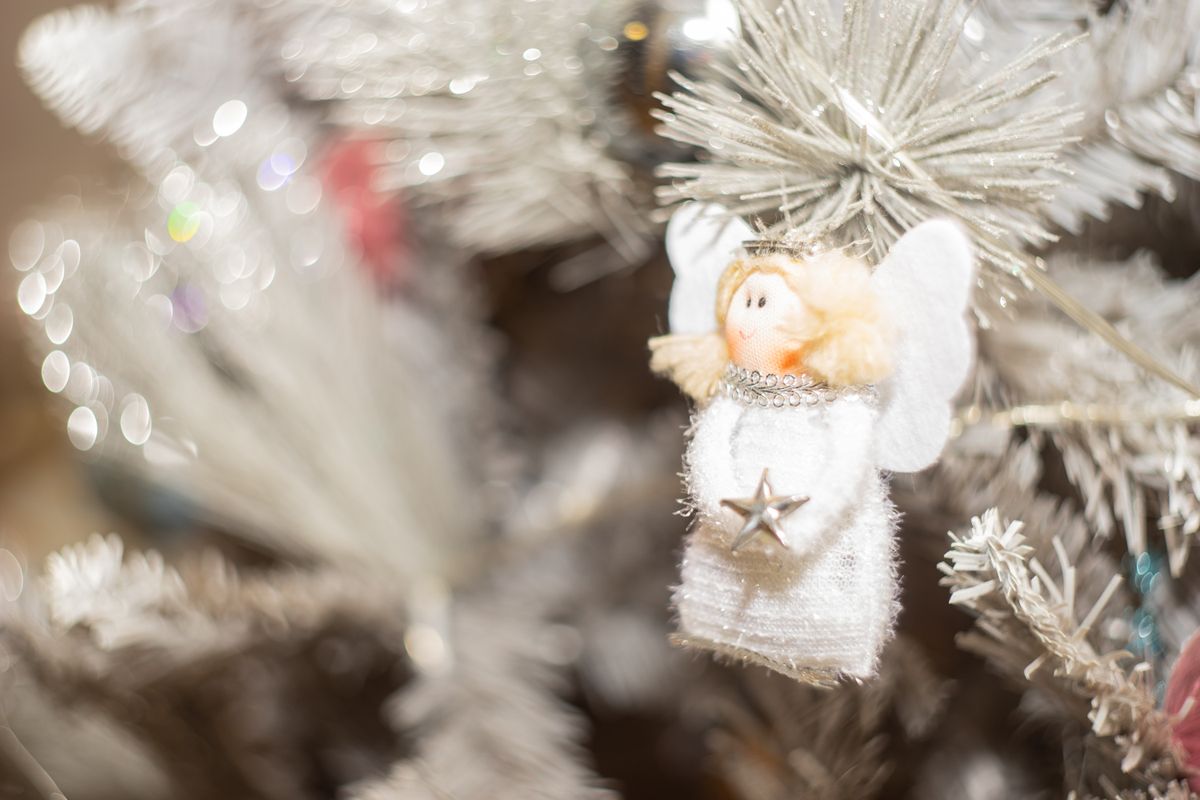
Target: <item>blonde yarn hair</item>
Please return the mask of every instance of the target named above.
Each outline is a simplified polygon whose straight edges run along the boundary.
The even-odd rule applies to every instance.
[[[706,401],[717,390],[730,359],[723,330],[729,306],[738,289],[754,273],[778,273],[804,304],[807,312],[788,333],[803,350],[803,372],[834,387],[873,384],[886,377],[892,370],[890,341],[893,327],[884,310],[883,302],[874,289],[869,268],[861,261],[836,251],[819,254],[800,261],[783,254],[754,255],[733,261],[718,281],[715,315],[718,330],[708,334],[659,336],[650,340],[652,370],[673,380],[687,394],[699,402]]]

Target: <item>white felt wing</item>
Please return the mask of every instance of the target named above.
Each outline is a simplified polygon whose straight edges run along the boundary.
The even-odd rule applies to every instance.
[[[965,316],[973,282],[974,256],[969,239],[961,227],[947,220],[930,220],[909,231],[894,246],[872,278],[898,329],[894,374],[879,386],[881,405],[875,448],[875,463],[879,468],[896,472],[916,472],[929,466],[939,457],[949,432],[953,399],[970,369],[974,349],[971,331]]]
[[[700,334],[712,332],[716,327],[716,295],[719,278],[745,241],[755,238],[754,230],[738,217],[732,217],[721,205],[694,203],[683,204],[673,215],[667,227],[665,239],[667,253],[675,275],[669,306],[669,327],[672,334]]]

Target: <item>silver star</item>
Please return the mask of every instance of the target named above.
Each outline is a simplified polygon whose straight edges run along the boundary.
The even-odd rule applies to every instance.
[[[720,502],[722,506],[729,508],[742,516],[746,521],[731,546],[731,551],[735,551],[760,533],[770,533],[783,547],[788,547],[779,524],[782,519],[810,500],[808,497],[796,495],[774,495],[767,476],[765,468],[753,497],[741,499],[725,499]]]

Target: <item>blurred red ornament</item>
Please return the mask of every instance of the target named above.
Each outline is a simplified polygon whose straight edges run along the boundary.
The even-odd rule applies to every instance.
[[[1184,645],[1168,679],[1164,707],[1172,719],[1172,739],[1183,758],[1185,768],[1191,776],[1188,780],[1192,792],[1200,792],[1200,633],[1192,635]]]
[[[377,188],[376,177],[382,160],[382,144],[376,140],[345,136],[334,140],[326,147],[321,166],[322,180],[326,191],[333,199],[343,221],[347,240],[358,249],[363,263],[378,286],[385,288],[403,284],[408,266],[408,250],[406,238],[406,214],[403,204],[395,194],[381,191]]]

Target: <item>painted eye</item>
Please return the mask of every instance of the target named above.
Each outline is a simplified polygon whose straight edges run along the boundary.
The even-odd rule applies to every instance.
[[[751,298],[749,294],[747,294],[746,301],[746,308],[750,308],[751,306]]]
[[[757,304],[759,308],[765,307],[767,300],[766,296],[759,297],[759,299]]]

